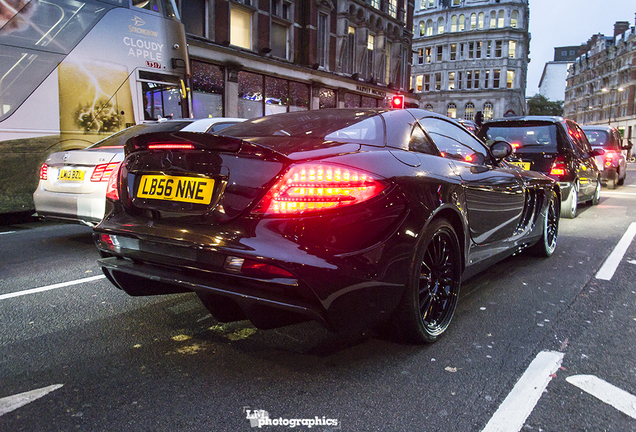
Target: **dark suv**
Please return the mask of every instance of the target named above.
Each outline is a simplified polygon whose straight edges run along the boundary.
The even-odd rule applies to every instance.
[[[594,157],[601,155],[604,151],[592,149],[581,127],[573,121],[560,117],[538,116],[525,116],[521,117],[511,117],[489,121],[483,124],[478,136],[486,142],[506,141],[513,146],[514,152],[508,161],[524,169],[536,171],[546,174],[558,181],[562,192],[561,216],[568,218],[576,218],[578,203],[585,202],[597,205],[600,197],[601,183],[600,172]]]
[[[602,182],[610,189],[614,189],[617,185],[623,185],[626,175],[626,168],[627,164],[626,159],[622,152],[625,148],[621,145],[621,137],[619,131],[614,127],[606,125],[582,126],[582,127],[593,149],[600,149],[604,150],[604,154],[597,157],[597,161],[602,170],[601,175]]]

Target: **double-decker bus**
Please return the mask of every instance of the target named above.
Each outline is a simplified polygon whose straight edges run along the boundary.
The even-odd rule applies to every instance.
[[[185,34],[174,0],[100,0],[85,1],[67,0],[0,0],[0,213],[33,210],[32,195],[37,186],[39,166],[51,152],[83,148],[123,128],[151,119],[189,117],[187,89],[184,83],[189,72]]]

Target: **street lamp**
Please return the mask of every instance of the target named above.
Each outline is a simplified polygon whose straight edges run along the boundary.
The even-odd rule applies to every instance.
[[[617,88],[611,87],[613,88],[602,88],[601,92],[606,93],[610,93],[610,111],[608,121],[608,125],[612,124],[611,123],[613,112],[613,105],[614,105],[611,94],[616,91],[621,92],[624,90],[622,87]]]

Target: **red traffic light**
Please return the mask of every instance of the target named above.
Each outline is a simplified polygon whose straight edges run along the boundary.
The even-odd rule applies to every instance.
[[[404,109],[404,96],[402,95],[396,95],[392,97],[392,108]]]

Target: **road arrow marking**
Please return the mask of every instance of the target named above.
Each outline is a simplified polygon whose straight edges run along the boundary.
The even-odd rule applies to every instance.
[[[56,384],[50,386],[26,392],[7,397],[0,399],[0,416],[5,414],[30,403],[62,387],[62,384]]]
[[[545,351],[539,353],[529,366],[526,371],[500,406],[482,432],[516,432],[520,431],[526,420],[533,410],[547,386],[560,366],[564,357],[563,353],[552,351]]]
[[[633,395],[595,376],[589,375],[576,375],[565,378],[569,383],[588,393],[633,418],[636,419],[636,396]]]

